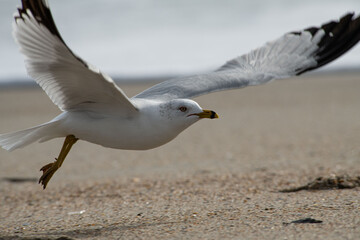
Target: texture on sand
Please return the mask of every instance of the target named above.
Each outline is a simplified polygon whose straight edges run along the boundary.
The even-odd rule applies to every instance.
[[[280,239],[286,237],[290,239],[360,239],[360,211],[359,188],[324,190],[303,190],[291,193],[283,193],[278,191],[306,185],[318,177],[349,176],[353,178],[360,176],[360,74],[339,74],[312,75],[290,80],[273,82],[267,85],[240,90],[213,94],[196,99],[205,108],[211,108],[218,112],[220,119],[213,121],[201,121],[188,129],[172,142],[160,148],[148,151],[126,151],[107,149],[88,143],[79,141],[64,164],[45,191],[37,184],[40,167],[54,158],[63,140],[59,139],[42,144],[34,144],[28,147],[11,153],[0,151],[0,237],[5,239],[32,238],[56,239],[62,237],[73,239],[83,238],[104,239],[198,239]],[[40,89],[8,89],[0,91],[0,133],[27,127],[46,121],[58,114],[58,110]],[[145,89],[148,85],[121,86],[131,95]]]

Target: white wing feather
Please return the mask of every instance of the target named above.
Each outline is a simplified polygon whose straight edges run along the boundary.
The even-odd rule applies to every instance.
[[[14,36],[20,47],[21,52],[26,56],[25,62],[28,73],[43,89],[54,103],[62,110],[82,110],[86,109],[94,111],[100,108],[102,112],[116,108],[118,112],[127,114],[136,112],[136,109],[120,88],[114,83],[112,79],[87,63],[75,55],[66,45],[59,34],[53,32],[43,23],[53,21],[51,14],[46,2],[40,0],[29,3],[29,7],[23,4],[23,9],[19,9],[19,14],[15,17],[16,21],[14,25]],[[39,10],[45,9],[49,11],[41,16],[36,15],[35,8]],[[32,8],[31,4],[40,4]]]
[[[167,80],[152,87],[135,96],[135,98],[160,99],[191,98],[212,92],[262,84],[266,83],[274,79],[278,79],[287,78],[317,68],[330,62],[343,54],[358,42],[360,38],[360,16],[354,19],[351,13],[344,16],[337,22],[330,22],[318,28],[309,28],[299,32],[288,33],[277,39],[268,43],[263,46],[237,58],[231,60],[215,72],[176,79]]]

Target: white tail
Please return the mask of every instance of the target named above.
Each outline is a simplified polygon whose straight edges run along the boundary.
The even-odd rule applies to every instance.
[[[15,149],[23,147],[32,143],[36,141],[40,141],[42,142],[56,137],[56,129],[57,121],[51,121],[41,125],[33,127],[28,129],[10,133],[4,134],[0,134],[0,146],[5,149],[9,151],[15,150]]]

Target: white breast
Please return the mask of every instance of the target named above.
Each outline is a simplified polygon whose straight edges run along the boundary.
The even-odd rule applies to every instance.
[[[83,140],[107,147],[120,149],[137,150],[144,150],[154,148],[162,145],[170,141],[178,135],[183,129],[172,128],[171,123],[171,119],[169,119],[164,115],[160,114],[158,105],[152,107],[146,106],[145,110],[142,108],[139,109],[139,114],[129,117],[118,115],[114,113],[114,115],[100,115],[95,113],[76,111],[71,111],[65,112],[58,117],[62,119],[60,126],[61,130],[66,134],[72,134],[81,140]]]

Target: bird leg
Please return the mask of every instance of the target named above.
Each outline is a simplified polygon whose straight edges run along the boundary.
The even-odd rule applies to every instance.
[[[71,148],[76,142],[79,139],[72,135],[68,135],[65,139],[65,140],[59,155],[58,158],[54,159],[57,160],[44,166],[39,170],[44,172],[42,176],[41,176],[38,183],[43,185],[43,189],[45,189],[48,183],[53,175],[61,166]]]

